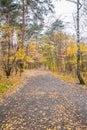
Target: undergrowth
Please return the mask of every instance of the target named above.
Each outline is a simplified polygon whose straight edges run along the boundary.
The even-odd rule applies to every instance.
[[[61,73],[57,72],[59,73],[53,72],[53,75],[58,78],[67,82],[76,83],[78,83],[79,82],[76,76],[71,74]]]
[[[6,78],[6,76],[2,74],[0,74],[0,94],[4,93],[5,92],[9,89],[13,89],[14,87],[22,82],[21,78],[23,78],[18,75],[14,76],[12,76],[8,77],[10,78]]]

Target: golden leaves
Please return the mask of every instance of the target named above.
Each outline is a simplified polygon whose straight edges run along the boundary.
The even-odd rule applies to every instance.
[[[30,56],[26,56],[26,61],[30,63],[30,62],[33,63],[34,61]]]
[[[77,52],[77,43],[72,43],[74,44],[70,44],[67,48],[67,55],[72,56],[76,56]],[[85,44],[81,43],[80,45],[80,49],[82,53],[83,52],[87,51],[87,46]]]
[[[16,59],[19,60],[24,60],[25,56],[26,56],[24,50],[25,49],[19,49],[19,50],[16,54]]]

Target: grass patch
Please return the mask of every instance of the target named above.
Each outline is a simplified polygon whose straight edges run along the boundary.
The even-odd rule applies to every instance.
[[[15,89],[13,88],[22,83],[22,80],[23,76],[20,77],[19,75],[8,77],[10,78],[6,78],[6,76],[2,75],[0,81],[0,94],[1,94],[9,90]]]
[[[59,73],[53,72],[53,75],[58,78],[67,82],[74,83],[79,83],[79,81],[76,75],[71,74],[67,73],[69,74],[65,73],[61,73],[57,72]],[[83,72],[85,73],[81,73],[81,75],[83,79],[84,80],[86,85],[87,85],[87,72]]]
[[[6,85],[2,84],[0,84],[0,93],[2,93],[6,91],[7,87]]]

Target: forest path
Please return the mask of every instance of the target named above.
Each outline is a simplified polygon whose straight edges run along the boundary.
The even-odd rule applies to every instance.
[[[15,93],[5,98],[4,96],[4,101],[0,106],[0,130],[87,130],[87,90],[86,88],[82,88],[76,85],[70,84],[69,84],[54,77],[52,75],[50,72],[43,71],[37,70],[32,70],[30,71],[31,75],[27,79],[27,80],[26,84]]]

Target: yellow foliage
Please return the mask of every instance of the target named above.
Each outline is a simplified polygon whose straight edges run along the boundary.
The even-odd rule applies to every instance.
[[[10,56],[9,59],[11,61],[15,60],[14,59],[14,56]]]
[[[77,63],[77,58],[76,57],[70,60],[68,61],[71,62],[73,64]]]
[[[68,55],[71,56],[75,56],[77,53],[77,48],[78,50],[77,45],[77,43],[73,43],[75,44],[70,44],[67,48],[67,57]],[[87,46],[84,44],[80,44],[80,48],[81,52],[85,52],[87,50]]]
[[[45,63],[47,62],[47,59],[43,57],[40,59],[40,62]]]
[[[36,45],[34,44],[30,44],[29,48],[29,52],[34,53],[36,52]]]
[[[5,33],[10,33],[8,34],[12,33],[13,29],[13,27],[8,25],[1,25],[0,28],[0,30],[5,31]]]
[[[81,52],[83,52],[87,51],[87,46],[85,44],[81,44],[80,48],[81,46]]]
[[[16,29],[16,33],[18,34],[22,34],[21,30],[20,29]]]
[[[19,60],[24,60],[26,55],[25,54],[24,49],[19,49],[19,50],[16,54],[16,59]]]
[[[28,56],[26,56],[26,61],[28,62],[32,62],[33,63],[34,62],[32,58]]]

